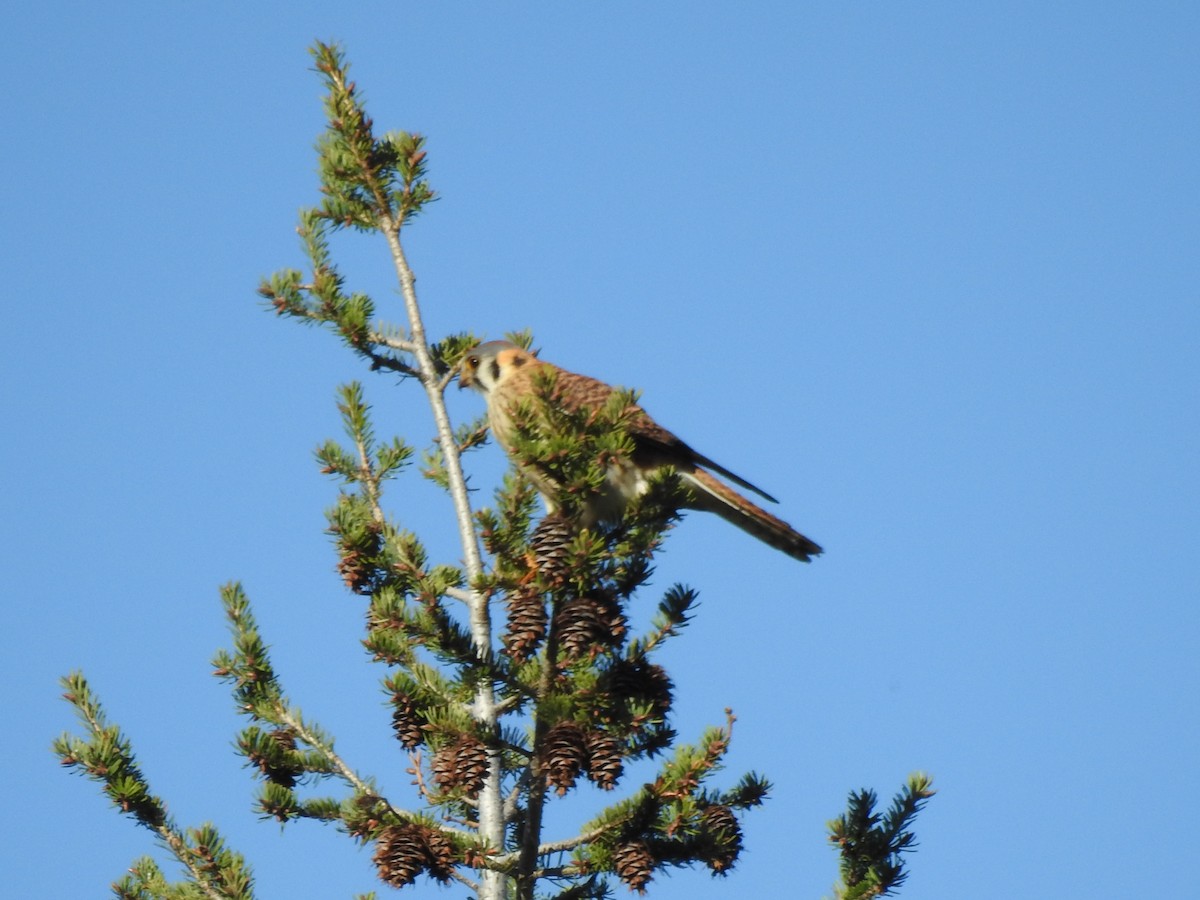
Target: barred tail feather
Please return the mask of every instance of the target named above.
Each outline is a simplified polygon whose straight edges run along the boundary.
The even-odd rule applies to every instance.
[[[795,530],[785,522],[762,509],[705,470],[697,468],[689,472],[680,472],[681,479],[692,488],[693,497],[689,507],[714,513],[767,544],[800,561],[807,562],[823,552],[820,546]]]

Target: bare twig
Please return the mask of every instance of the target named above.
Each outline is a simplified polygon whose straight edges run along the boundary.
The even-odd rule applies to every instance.
[[[322,754],[335,767],[342,778],[361,794],[376,794],[341,757],[334,751],[332,746],[316,735],[304,722],[287,707],[280,705],[277,711],[281,722],[294,731],[295,735]]]
[[[380,503],[380,484],[379,479],[372,466],[370,457],[360,432],[356,432],[354,436],[355,444],[359,457],[359,477],[365,489],[368,500],[371,506],[373,518],[378,525],[382,525],[385,521],[385,516]]]
[[[554,853],[568,851],[593,842],[607,834],[617,830],[624,826],[626,819],[620,818],[592,831],[567,839],[537,845],[537,856],[539,857]],[[515,850],[495,858],[495,863],[502,866],[511,864],[518,861],[521,851]],[[536,869],[533,874],[537,877]]]
[[[451,869],[450,874],[452,878],[478,894],[480,890],[480,884],[468,878],[456,869]]]
[[[507,713],[517,708],[524,700],[533,698],[537,695],[532,690],[516,682],[513,686],[518,693],[512,693],[496,704],[497,715],[501,715]]]
[[[454,587],[446,587],[443,592],[444,595],[453,599],[466,603],[470,603],[474,602],[476,594],[473,592]]]
[[[389,246],[405,305],[409,326],[411,349],[433,413],[446,470],[449,489],[455,511],[469,584],[477,584],[483,574],[483,564],[456,440],[444,400],[444,386],[432,359],[417,298],[414,275],[408,263],[399,235],[402,221],[389,213],[382,215],[381,226]],[[488,774],[479,797],[480,836],[491,847],[502,848],[504,844],[503,800],[501,796],[502,762],[500,748],[488,750]],[[473,645],[479,660],[488,660],[492,652],[492,630],[488,598],[477,590],[466,596]],[[477,720],[490,730],[499,727],[494,691],[490,679],[481,679],[472,708]],[[478,900],[504,900],[507,880],[502,872],[484,871]],[[389,210],[387,203],[380,203],[380,209]]]
[[[415,352],[415,344],[410,341],[388,336],[380,332],[372,331],[367,334],[367,340],[375,344],[384,346],[394,350],[414,354]]]
[[[339,775],[359,793],[379,797],[394,814],[401,815],[386,798],[379,796],[376,791],[360,778],[354,770],[335,752],[330,744],[320,738],[305,724],[301,718],[293,714],[290,709],[281,706],[277,711],[281,722],[294,730],[296,736],[321,753],[337,770]],[[462,838],[470,839],[475,836],[469,832],[446,828],[447,831],[455,834]]]
[[[420,795],[428,804],[433,805],[434,803],[433,795],[429,790],[424,778],[422,762],[422,756],[419,750],[409,752],[408,756],[412,766],[405,771],[413,775],[414,779],[413,783],[417,788]]]
[[[572,838],[543,844],[538,847],[538,855],[545,855],[557,852],[564,852],[595,841],[607,834],[623,826],[625,822],[624,818],[584,834],[578,835]]]
[[[514,820],[520,811],[519,803],[522,787],[525,782],[523,777],[520,782],[512,788],[508,796],[505,798],[503,806],[503,814],[506,822],[510,822]]]

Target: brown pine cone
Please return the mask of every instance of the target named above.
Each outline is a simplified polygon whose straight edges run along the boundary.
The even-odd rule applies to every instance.
[[[734,813],[729,807],[722,805],[714,805],[705,809],[701,815],[700,822],[702,830],[711,842],[711,848],[705,860],[706,864],[715,872],[723,874],[732,867],[738,858],[742,847],[742,835],[740,825]]]
[[[484,785],[488,772],[489,762],[488,751],[483,742],[470,735],[464,735],[458,742],[455,763],[457,780],[468,797],[477,797]]]
[[[546,609],[541,595],[532,586],[524,586],[509,596],[507,632],[502,638],[505,650],[514,660],[521,661],[527,659],[535,651],[545,637],[547,621]]]
[[[393,695],[392,700],[394,708],[392,719],[392,726],[397,739],[409,750],[415,749],[425,742],[425,732],[423,727],[426,723],[425,719],[417,710],[411,697],[405,694],[398,693]]]
[[[595,652],[599,649],[619,646],[627,630],[626,622],[618,602],[607,593],[593,592],[572,598],[562,603],[555,612],[555,626],[559,636],[559,645],[568,659],[576,659]]]
[[[472,735],[464,734],[455,741],[442,747],[435,753],[432,764],[432,769],[435,781],[442,790],[447,791],[459,788],[469,797],[477,796],[481,789],[486,778],[488,767],[487,749],[484,744]]]
[[[433,828],[425,828],[423,835],[428,853],[427,860],[428,875],[444,884],[450,882],[456,859],[456,853],[453,843],[440,831]]]
[[[649,701],[659,716],[663,716],[670,710],[673,692],[673,683],[663,668],[644,659],[636,660],[620,660],[609,669],[604,680],[604,687],[619,700]]]
[[[608,733],[601,731],[591,731],[586,734],[585,741],[588,756],[587,773],[590,780],[605,790],[612,790],[623,773],[623,764],[620,743]]]
[[[372,593],[370,589],[372,570],[359,551],[352,549],[346,549],[340,557],[337,568],[347,587],[355,593],[366,594]]]
[[[373,859],[380,879],[395,888],[400,888],[412,883],[427,866],[429,861],[429,851],[420,826],[409,824],[388,826],[377,838]]]
[[[546,735],[543,752],[544,766],[547,782],[555,788],[558,795],[562,796],[573,786],[587,759],[587,751],[583,729],[578,724],[568,720],[557,723],[550,728]]]
[[[332,526],[330,532],[338,538],[339,560],[337,569],[349,589],[359,594],[370,595],[378,585],[380,573],[377,565],[371,561],[380,553],[382,546],[381,528],[377,523],[369,522],[361,534],[349,535]]]
[[[384,882],[396,888],[400,888],[412,883],[418,874],[424,871],[432,878],[444,883],[449,882],[456,859],[455,849],[450,840],[439,830],[415,823],[405,823],[388,827],[379,834],[373,860],[377,867],[377,873]]]
[[[569,545],[574,535],[574,529],[570,520],[560,514],[552,514],[544,517],[534,529],[529,542],[539,573],[547,584],[554,585],[565,581],[569,573]]]
[[[648,846],[643,841],[636,841],[619,846],[614,853],[614,865],[617,874],[626,885],[640,894],[645,894],[645,885],[651,880],[656,861]]]

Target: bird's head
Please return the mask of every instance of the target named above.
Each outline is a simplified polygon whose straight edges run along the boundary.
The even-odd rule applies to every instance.
[[[515,371],[525,365],[536,362],[535,355],[508,341],[491,341],[474,346],[464,356],[458,367],[459,388],[471,387],[486,396]]]

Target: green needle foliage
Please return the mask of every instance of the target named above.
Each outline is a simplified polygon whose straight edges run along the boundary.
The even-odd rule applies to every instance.
[[[227,848],[217,830],[207,823],[197,828],[181,829],[168,814],[164,802],[152,792],[135,759],[130,743],[117,726],[109,724],[100,704],[81,673],[72,673],[62,679],[65,699],[74,706],[85,736],[65,734],[54,741],[53,748],[63,765],[102,784],[105,794],[119,810],[150,830],[183,867],[188,877],[184,882],[168,882],[150,858],[137,860],[127,875],[112,887],[115,895],[126,900],[213,898],[217,900],[249,900],[253,897],[251,875],[241,855]]]
[[[892,894],[907,878],[902,855],[916,848],[915,835],[909,830],[916,816],[934,793],[931,779],[923,773],[913,773],[885,814],[876,813],[876,793],[867,789],[850,793],[847,811],[829,823],[830,840],[839,850],[842,883],[834,889],[837,900],[859,900]]]
[[[702,867],[721,877],[733,870],[744,847],[740,816],[766,799],[771,784],[753,771],[722,787],[717,784],[733,735],[733,714],[689,744],[680,741],[670,724],[676,685],[658,660],[663,645],[681,634],[695,610],[697,592],[678,584],[662,593],[646,631],[636,634],[628,614],[639,604],[664,537],[676,519],[682,488],[672,472],[658,478],[618,524],[584,528],[577,513],[603,486],[606,469],[634,451],[626,429],[636,397],[619,391],[598,409],[568,409],[556,401],[554,377],[543,377],[530,401],[514,413],[516,465],[485,508],[472,508],[462,457],[487,440],[484,419],[452,425],[443,399],[459,361],[478,339],[467,332],[428,339],[400,233],[436,196],[428,184],[424,138],[404,132],[377,134],[339,48],[319,43],[311,51],[325,88],[326,130],[317,142],[322,196],[317,206],[301,211],[298,231],[310,271],[283,270],[263,281],[258,292],[279,316],[327,328],[373,369],[397,373],[424,389],[438,434],[415,470],[448,493],[460,532],[462,556],[452,562],[435,560],[412,525],[384,500],[387,483],[408,471],[418,452],[399,437],[378,438],[362,384],[344,385],[337,397],[347,438],[319,445],[315,460],[339,488],[326,517],[339,575],[367,616],[363,648],[384,669],[379,681],[415,788],[410,797],[392,798],[336,751],[334,739],[289,699],[240,585],[220,590],[232,642],[214,658],[215,675],[228,685],[245,724],[235,745],[260,783],[254,811],[268,821],[328,821],[356,841],[370,845],[377,877],[393,889],[424,879],[462,884],[482,900],[607,897],[613,878],[639,893],[669,867]],[[140,860],[114,889],[119,898],[250,898],[252,881],[244,862],[209,825],[181,831],[140,774],[127,739],[106,720],[81,675],[65,680],[86,737],[63,736],[54,746],[63,762],[102,783],[113,804],[155,833],[184,868],[185,881],[169,884],[152,861]],[[830,826],[842,853],[843,898],[886,894],[905,878],[899,854],[912,848],[911,820],[930,794],[927,780],[913,780],[887,815],[876,816],[872,792],[851,795],[849,812]],[[328,236],[343,228],[384,237],[405,304],[403,326],[380,321],[371,297],[348,290],[332,258]],[[573,837],[547,842],[542,827],[548,804],[590,792],[590,802],[609,801]],[[559,486],[552,516],[536,516],[537,496],[524,474],[537,471]],[[630,779],[639,786],[613,800]],[[528,348],[530,334],[508,337]]]

